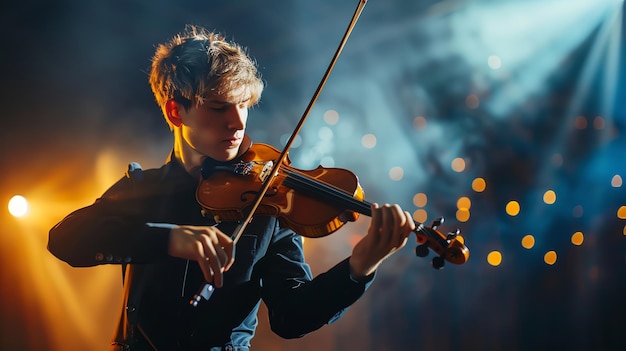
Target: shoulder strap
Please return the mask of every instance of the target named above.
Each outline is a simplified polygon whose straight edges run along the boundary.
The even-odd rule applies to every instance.
[[[130,162],[126,172],[126,176],[130,181],[132,185],[133,191],[136,191],[138,182],[139,184],[143,179],[143,170],[140,164],[136,162]],[[122,264],[122,283],[124,284],[125,277],[127,265],[124,261]]]

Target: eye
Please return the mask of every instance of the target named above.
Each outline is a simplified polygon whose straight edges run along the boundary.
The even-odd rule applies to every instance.
[[[229,107],[231,105],[227,104],[212,104],[208,106],[209,108],[210,109],[214,111],[221,112],[226,111]]]

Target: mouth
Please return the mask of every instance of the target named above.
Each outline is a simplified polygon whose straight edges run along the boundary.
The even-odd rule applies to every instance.
[[[244,138],[236,137],[231,137],[233,138],[228,138],[223,140],[223,142],[229,146],[234,147],[239,146],[241,143],[243,139]]]

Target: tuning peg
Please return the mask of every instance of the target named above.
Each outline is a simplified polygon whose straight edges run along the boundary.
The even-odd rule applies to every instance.
[[[434,269],[441,269],[444,267],[445,261],[441,256],[437,256],[432,259],[431,263]]]
[[[432,222],[431,227],[431,228],[435,230],[443,223],[444,223],[444,218],[442,217],[438,217]]]
[[[449,232],[446,237],[446,240],[450,241],[456,238],[460,233],[460,229],[457,228],[454,232]]]
[[[419,245],[415,248],[415,252],[416,256],[421,257],[426,257],[429,253],[428,243],[426,243],[424,244]]]

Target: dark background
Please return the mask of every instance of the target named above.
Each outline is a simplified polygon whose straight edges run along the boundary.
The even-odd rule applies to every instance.
[[[621,181],[626,175],[624,26],[622,1],[499,1],[477,0],[455,1],[369,1],[290,155],[295,166],[307,169],[321,165],[348,168],[358,175],[369,201],[399,203],[409,211],[427,210],[427,225],[437,216],[445,216],[444,231],[459,228],[472,255],[467,263],[437,271],[430,268],[429,259],[415,258],[411,244],[381,266],[374,285],[343,319],[299,340],[282,340],[271,333],[263,316],[252,348],[256,350],[525,350],[543,349],[608,350],[621,348],[626,321],[626,251],[625,188]],[[30,200],[31,211],[27,217],[14,218],[3,210],[0,257],[0,350],[81,350],[106,349],[117,315],[122,290],[118,267],[74,269],[52,257],[45,249],[48,229],[74,209],[87,205],[124,173],[127,162],[138,161],[146,168],[161,165],[171,147],[171,134],[148,88],[147,73],[154,47],[192,23],[217,30],[245,46],[256,59],[267,85],[261,104],[250,113],[249,128],[253,140],[281,147],[304,111],[351,18],[357,1],[121,1],[62,0],[4,3],[0,14],[2,83],[0,95],[2,110],[0,194],[4,204],[17,193]],[[366,217],[326,238],[306,241],[307,256],[316,274],[349,255],[351,246],[367,226]],[[455,219],[459,197],[471,199],[470,218],[466,221]],[[473,191],[471,182],[480,176],[488,183],[485,192]],[[362,147],[361,138],[368,133],[377,136],[375,148]],[[339,113],[338,124],[326,124],[323,116],[329,109]],[[516,200],[522,208],[517,216],[508,215],[507,202]],[[415,193],[427,194],[428,204],[418,206],[411,201]],[[557,193],[556,203],[547,204],[541,199],[548,189]],[[461,157],[467,166],[460,172],[452,171],[451,162]],[[486,258],[495,251],[503,255],[501,264],[491,265]],[[525,235],[533,235],[535,245],[528,250],[520,244]],[[555,264],[544,263],[544,255],[552,250],[558,255]],[[575,232],[583,232],[584,242],[575,246],[570,239]],[[395,166],[403,170],[403,177],[392,180],[388,174]]]

